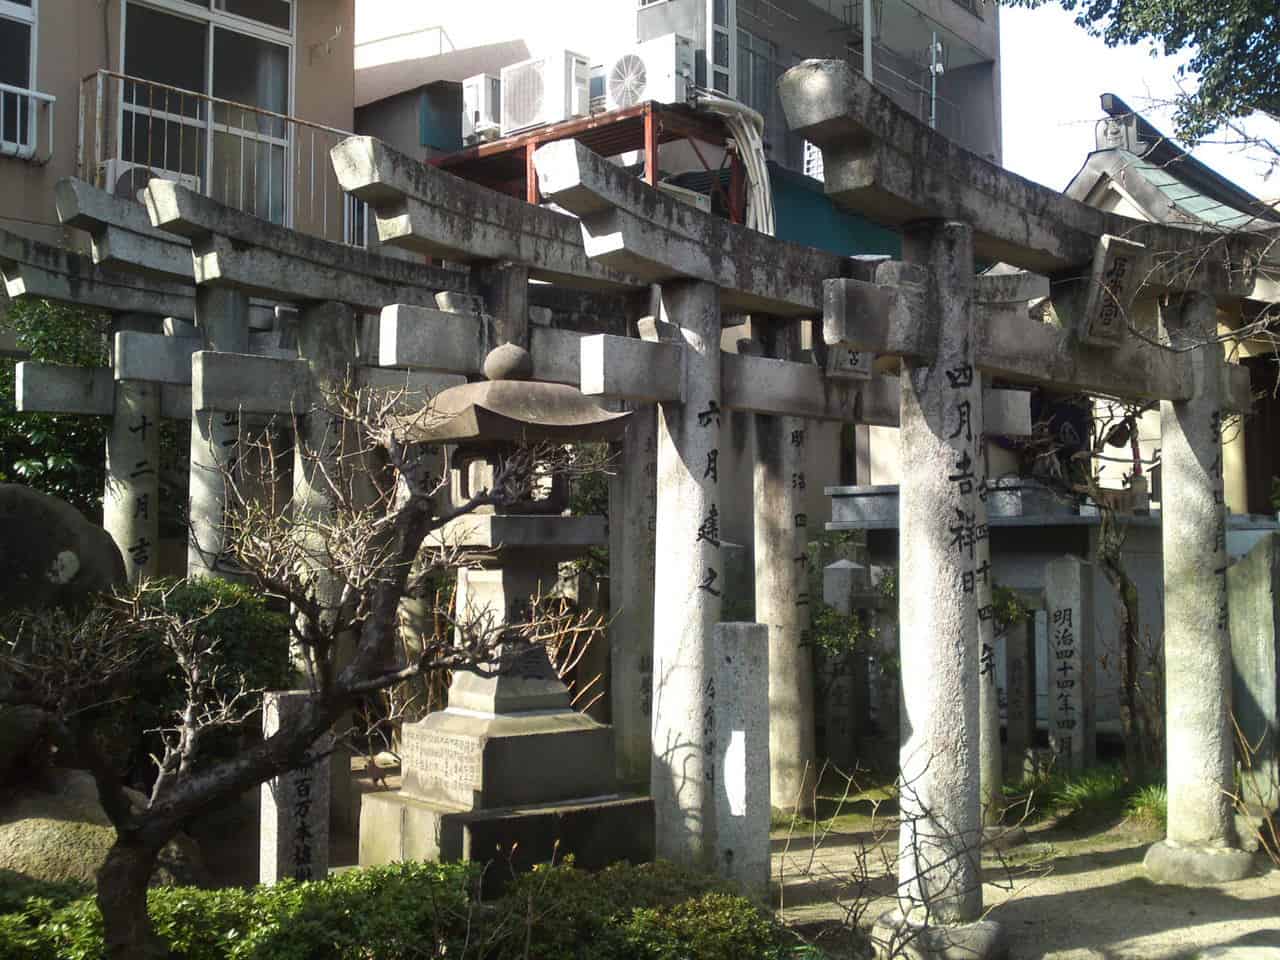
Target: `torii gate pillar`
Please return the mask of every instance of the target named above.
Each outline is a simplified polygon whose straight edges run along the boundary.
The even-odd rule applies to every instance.
[[[986,476],[982,454],[982,379],[975,367],[972,228],[962,223],[933,220],[909,224],[904,230],[904,259],[925,267],[927,277],[923,335],[933,344],[932,359],[903,359],[900,424],[903,462],[911,464],[900,482],[900,620],[903,720],[901,762],[898,908],[879,921],[876,936],[889,956],[906,941],[932,950],[962,946],[978,958],[999,954],[999,925],[983,920],[980,851],[982,836],[979,791],[979,608],[976,582],[987,526],[978,493]]]
[[[1234,743],[1230,702],[1232,683],[1226,576],[1227,562],[1221,426],[1224,414],[1224,366],[1217,345],[1210,340],[1216,330],[1216,302],[1209,294],[1190,294],[1174,309],[1166,330],[1175,347],[1180,341],[1202,344],[1191,352],[1196,389],[1191,401],[1161,401],[1162,540],[1164,568],[1167,780],[1168,792],[1167,838],[1150,849],[1144,862],[1153,880],[1181,884],[1216,883],[1241,879],[1252,870],[1252,855],[1237,848],[1232,792],[1233,788]]]
[[[656,569],[655,590],[651,791],[655,809],[655,850],[659,857],[692,866],[708,867],[713,853],[714,824],[709,823],[715,790],[714,689],[707,663],[709,639],[720,618],[724,582],[720,543],[719,490],[714,466],[720,439],[720,295],[716,285],[694,281],[669,281],[661,287],[662,320],[676,327],[685,346],[685,393],[683,401],[658,404]]]

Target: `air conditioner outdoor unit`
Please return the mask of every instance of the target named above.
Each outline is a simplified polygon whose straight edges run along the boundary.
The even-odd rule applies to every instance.
[[[682,103],[686,101],[688,88],[694,78],[694,51],[692,41],[687,37],[674,33],[654,38],[636,45],[606,64],[605,86],[606,110],[617,110],[651,100],[663,103]]]
[[[500,81],[496,76],[481,74],[465,78],[462,87],[463,110],[462,125],[463,143],[469,145],[495,138],[499,135]]]
[[[500,77],[501,95],[501,136],[506,136],[537,127],[587,115],[589,111],[590,60],[582,55],[563,50],[549,55],[524,61],[502,68]]]
[[[196,192],[200,192],[200,178],[192,174],[186,174],[146,167],[147,166],[112,158],[100,165],[101,182],[105,190],[120,198],[143,202],[143,194],[149,181],[154,177],[174,181]]]
[[[712,207],[710,196],[688,188],[665,182],[659,182],[655,187],[661,192],[707,213],[711,213]]]

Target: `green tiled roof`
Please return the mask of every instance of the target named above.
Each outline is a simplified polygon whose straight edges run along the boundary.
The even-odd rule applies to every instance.
[[[1116,154],[1123,159],[1125,171],[1138,174],[1159,191],[1189,220],[1197,220],[1225,230],[1237,229],[1257,222],[1254,217],[1247,213],[1197,191],[1176,176],[1177,159],[1166,166],[1159,165],[1146,160],[1126,150],[1116,149]]]

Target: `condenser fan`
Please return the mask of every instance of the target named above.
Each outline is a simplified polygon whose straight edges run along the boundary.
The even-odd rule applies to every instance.
[[[150,180],[154,175],[148,168],[139,166],[131,166],[118,177],[112,189],[114,196],[132,201],[143,202],[144,198],[144,193]]]
[[[643,100],[647,84],[647,73],[645,64],[642,58],[635,54],[628,53],[621,57],[614,63],[608,78],[608,87],[609,93],[614,102],[623,107],[633,106]]]

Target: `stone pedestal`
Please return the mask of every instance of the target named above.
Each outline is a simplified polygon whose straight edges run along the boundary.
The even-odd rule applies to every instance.
[[[571,708],[569,691],[555,673],[543,646],[519,647],[513,635],[500,646],[498,672],[491,676],[456,670],[449,694],[449,707],[402,729],[402,790],[364,796],[360,816],[360,865],[367,866],[407,858],[494,861],[484,876],[483,893],[495,896],[516,871],[572,854],[580,866],[602,867],[621,858],[640,862],[653,857],[653,806],[651,800],[618,792],[612,729]],[[489,522],[472,524],[459,546],[486,540],[497,525],[507,532],[506,542],[521,545],[497,548],[494,568],[460,570],[456,601],[458,621],[501,636],[528,619],[531,599],[554,588],[565,544],[583,532],[581,518],[494,515]],[[592,539],[604,538],[598,523]],[[541,537],[546,547],[531,550]]]
[[[1232,698],[1234,718],[1248,751],[1237,744],[1237,759],[1241,763],[1241,798],[1252,807],[1274,812],[1280,805],[1280,769],[1277,765],[1277,733],[1280,729],[1280,557],[1280,534],[1272,534],[1260,541],[1246,556],[1231,566],[1227,572],[1233,678]]]

